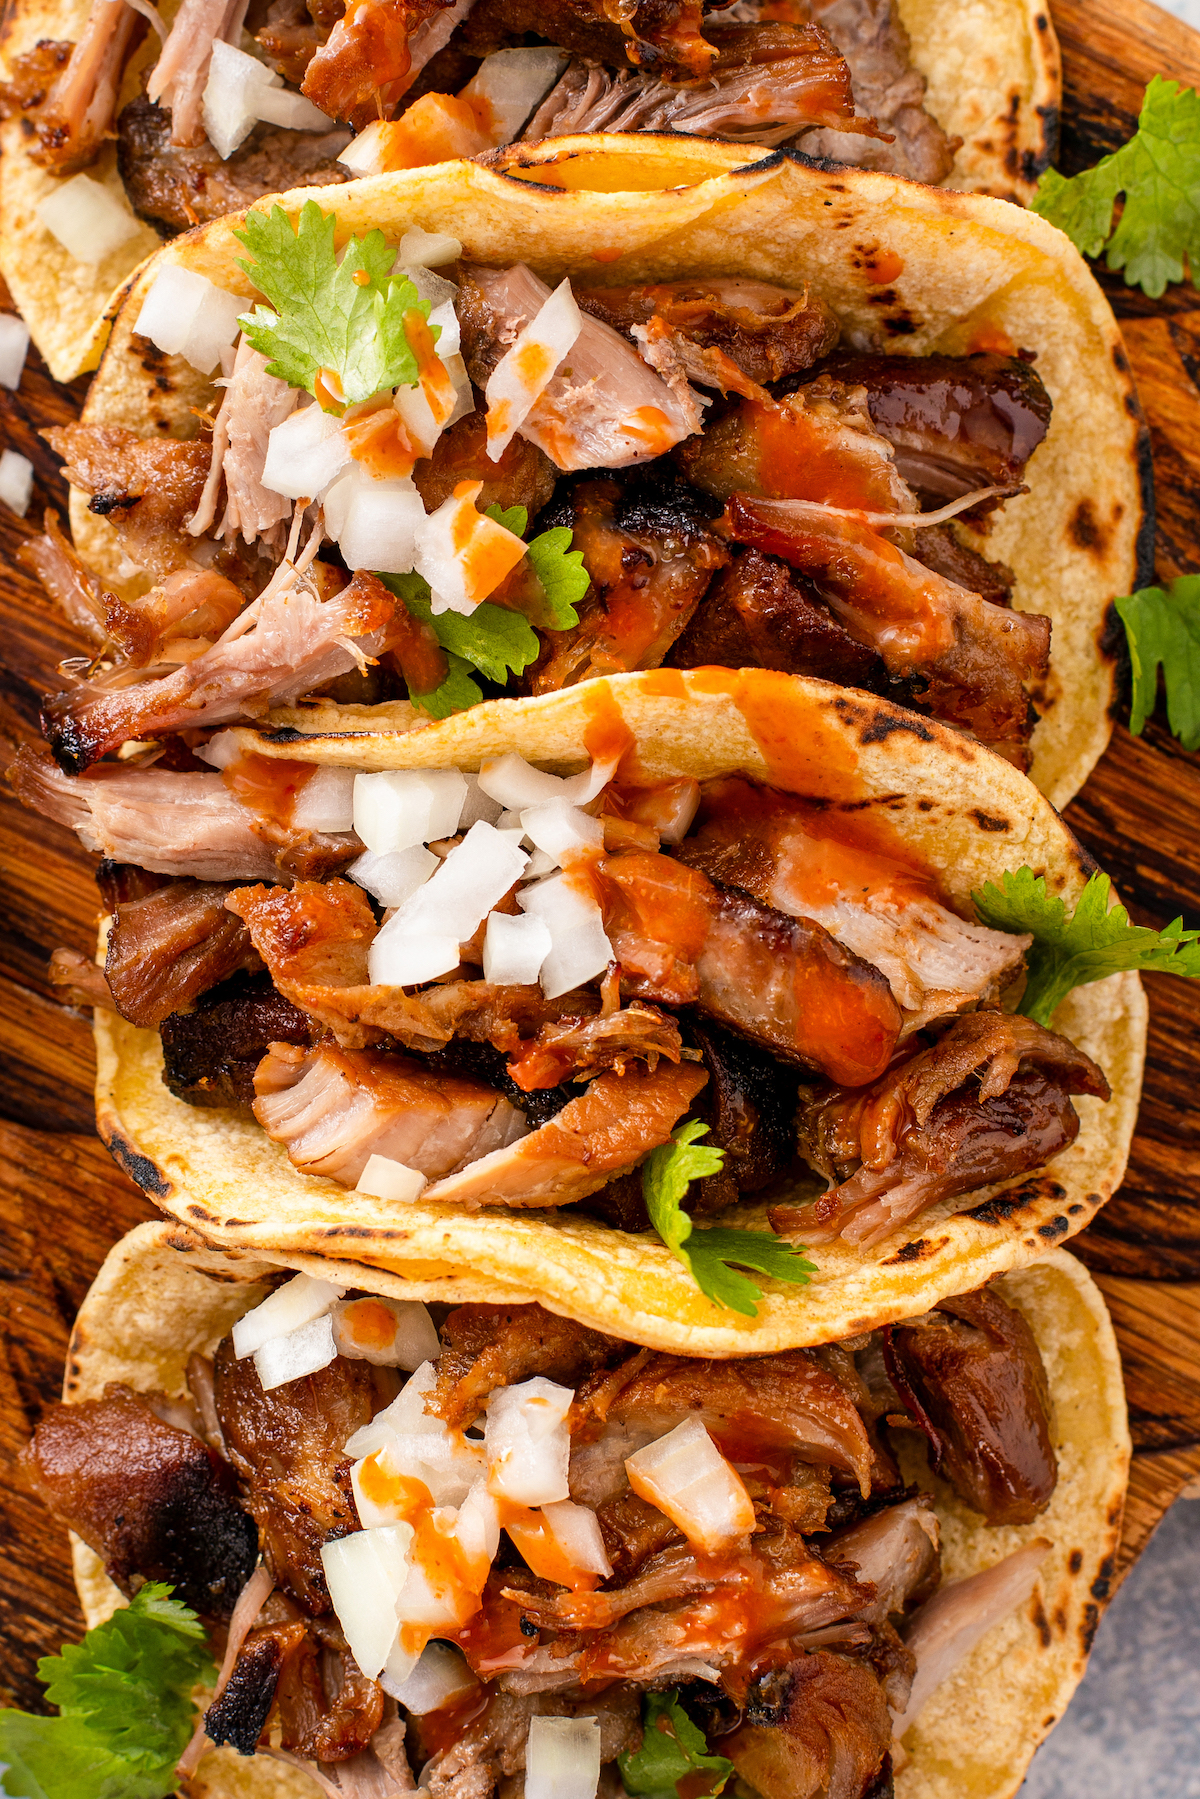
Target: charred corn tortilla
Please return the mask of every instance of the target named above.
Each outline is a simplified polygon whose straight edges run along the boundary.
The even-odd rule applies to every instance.
[[[1062,1251],[1049,1251],[1035,1266],[1006,1275],[997,1289],[1025,1315],[1037,1339],[1049,1377],[1059,1481],[1049,1508],[1031,1526],[986,1528],[918,1458],[904,1468],[905,1477],[935,1491],[942,1526],[943,1578],[957,1580],[987,1567],[1038,1536],[1054,1542],[1030,1601],[993,1629],[932,1697],[904,1741],[911,1760],[896,1780],[897,1799],[1006,1799],[1017,1790],[1035,1747],[1062,1713],[1082,1674],[1097,1620],[1090,1590],[1118,1549],[1130,1451],[1120,1364],[1110,1319],[1098,1290],[1082,1266]],[[193,1235],[160,1223],[139,1226],[111,1251],[80,1311],[72,1337],[64,1389],[67,1402],[99,1398],[107,1381],[182,1395],[188,1354],[211,1352],[235,1319],[261,1299],[274,1262],[212,1252]],[[305,1799],[319,1790],[307,1777],[263,1758],[245,1760],[226,1750],[210,1753],[188,1790],[197,1799]],[[87,1623],[98,1623],[122,1602],[93,1551],[73,1541],[76,1582]],[[342,1267],[338,1279],[418,1298],[424,1288],[400,1283],[385,1285],[368,1269]],[[445,1298],[487,1300],[493,1291],[466,1283]],[[329,1273],[319,1262],[289,1257],[282,1265]]]
[[[299,1171],[255,1123],[227,1112],[191,1107],[162,1083],[160,1039],[107,1011],[96,1010],[98,1125],[116,1158],[170,1216],[225,1248],[345,1257],[420,1285],[422,1297],[441,1298],[448,1285],[483,1276],[498,1298],[540,1299],[552,1308],[650,1346],[713,1356],[759,1353],[825,1341],[928,1310],[937,1300],[1028,1262],[1084,1227],[1121,1180],[1136,1116],[1145,1046],[1145,1001],[1137,975],[1124,974],[1075,991],[1061,1007],[1054,1024],[1098,1061],[1114,1089],[1111,1101],[1077,1100],[1081,1128],[1075,1143],[1038,1173],[1002,1191],[990,1189],[931,1208],[863,1256],[840,1240],[815,1251],[818,1272],[807,1289],[770,1282],[756,1320],[713,1307],[655,1235],[621,1233],[568,1207],[542,1212],[472,1211],[450,1204],[385,1202]],[[1057,814],[1010,765],[951,731],[882,702],[816,682],[758,671],[705,670],[617,676],[532,700],[490,702],[428,728],[352,731],[344,713],[334,734],[302,739],[303,754],[317,761],[373,769],[458,766],[476,772],[483,758],[512,751],[561,773],[587,765],[590,743],[632,741],[637,764],[621,771],[651,781],[741,773],[848,811],[938,876],[946,903],[971,917],[971,890],[1026,863],[1072,906],[1091,866]],[[293,732],[246,737],[266,755],[295,755]],[[744,1204],[720,1216],[723,1223],[766,1227],[766,1205]]]
[[[499,266],[525,260],[551,284],[567,275],[582,288],[730,273],[812,288],[842,320],[847,342],[903,354],[963,354],[983,347],[1030,351],[1055,405],[1049,432],[1027,469],[1028,493],[1007,502],[986,534],[964,533],[964,540],[1015,570],[1019,605],[1054,622],[1049,677],[1034,699],[1041,718],[1033,737],[1033,780],[1060,807],[1077,791],[1108,742],[1115,662],[1105,640],[1112,599],[1136,586],[1149,497],[1139,475],[1140,415],[1116,324],[1098,287],[1067,238],[1040,218],[995,200],[925,188],[885,175],[812,166],[793,153],[775,152],[754,163],[744,150],[678,137],[572,138],[492,156],[489,167],[466,161],[287,196],[287,210],[295,216],[308,196],[336,211],[341,239],[377,226],[397,240],[410,225],[451,233],[474,260]],[[239,268],[238,216],[217,221],[177,241],[132,282],[84,411],[84,422],[188,438],[199,430],[195,409],[215,405],[216,391],[177,357],[165,357],[131,334],[143,297],[163,262],[179,262],[250,298],[253,289]],[[110,526],[72,495],[72,526],[80,552],[119,590],[129,571]]]

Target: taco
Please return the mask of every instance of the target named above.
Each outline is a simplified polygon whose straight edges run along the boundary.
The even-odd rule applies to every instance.
[[[76,1577],[89,1625],[147,1580],[168,1581],[212,1628],[222,1676],[181,1765],[193,1799],[325,1794],[390,1799],[420,1787],[435,1799],[553,1793],[556,1799],[721,1788],[730,1776],[759,1799],[937,1799],[956,1793],[1007,1799],[1080,1678],[1117,1546],[1130,1452],[1119,1360],[1105,1304],[1085,1270],[1061,1251],[896,1329],[816,1348],[725,1363],[651,1352],[533,1305],[500,1304],[468,1283],[429,1313],[419,1284],[382,1298],[370,1270],[312,1262],[281,1285],[272,1264],[212,1252],[190,1233],[144,1224],[113,1249],[76,1321],[62,1403],[45,1414],[23,1461],[34,1486],[75,1536]]]
[[[740,0],[705,17],[698,0],[645,0],[610,17],[598,0],[359,0],[347,16],[337,0],[257,0],[251,9],[221,0],[168,0],[162,12],[143,0],[18,0],[7,13],[2,42],[7,122],[0,133],[0,268],[57,380],[94,367],[104,339],[107,298],[162,238],[248,205],[268,193],[471,155],[508,142],[587,132],[676,131],[764,146],[803,142],[808,153],[1024,201],[1055,154],[1060,87],[1057,47],[1045,8],[1035,0],[991,0],[968,16],[951,0],[877,0]]]
[[[1053,227],[998,201],[932,192],[878,174],[814,169],[787,152],[741,167],[739,150],[670,138],[586,139],[369,181],[325,197],[213,224],[161,252],[133,283],[79,423],[51,433],[71,483],[76,560],[53,527],[26,552],[101,652],[100,667],[47,705],[48,731],[69,770],[163,731],[264,713],[305,730],[337,730],[336,714],[294,705],[303,696],[375,706],[354,723],[421,724],[497,693],[550,692],[596,675],[655,666],[765,666],[872,690],[966,730],[1016,763],[1060,806],[1074,793],[1108,740],[1113,683],[1111,599],[1134,586],[1147,515],[1139,483],[1137,410],[1115,322],[1079,256]],[[271,638],[245,632],[256,611],[279,612],[297,555],[327,601],[319,629]],[[372,610],[351,626],[341,617],[349,569],[381,571],[405,609],[376,646]],[[187,327],[199,342],[224,337],[233,372],[220,388],[159,348]],[[266,297],[241,335],[234,314],[254,285]],[[531,388],[519,368],[527,347],[537,352]]]
[[[1089,863],[1049,804],[1005,761],[886,702],[762,670],[611,676],[533,700],[488,702],[426,729],[299,740],[233,728],[72,776],[28,752],[16,766],[16,790],[106,854],[98,876],[110,917],[104,975],[78,957],[62,976],[97,1002],[98,1128],[119,1161],[169,1215],[225,1247],[345,1256],[416,1279],[475,1275],[661,1347],[722,1354],[806,1344],[925,1310],[1081,1230],[1120,1181],[1136,1114],[1146,1010],[1137,976],[1060,963],[1044,921],[1081,903]]]

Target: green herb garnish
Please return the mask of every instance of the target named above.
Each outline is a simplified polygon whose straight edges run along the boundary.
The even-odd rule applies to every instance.
[[[1200,576],[1192,575],[1178,578],[1166,588],[1152,587],[1116,599],[1115,604],[1125,628],[1133,672],[1130,731],[1138,736],[1155,708],[1160,664],[1163,672],[1168,720],[1171,731],[1189,752],[1200,748]]]
[[[644,1739],[639,1751],[620,1754],[618,1763],[625,1791],[638,1799],[677,1799],[679,1781],[686,1776],[701,1773],[709,1775],[713,1782],[706,1790],[714,1795],[721,1794],[734,1771],[732,1762],[723,1757],[709,1754],[706,1737],[683,1709],[677,1690],[664,1694],[647,1693],[643,1700]]]

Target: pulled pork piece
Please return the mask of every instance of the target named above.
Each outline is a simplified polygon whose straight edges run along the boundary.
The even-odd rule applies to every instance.
[[[548,633],[529,681],[533,693],[551,692],[595,676],[659,666],[701,600],[715,570],[726,565],[730,553],[698,517],[694,502],[683,489],[625,487],[611,479],[594,479],[575,484],[567,500],[556,505],[542,522],[570,526],[573,548],[581,551],[591,584],[579,607],[579,623],[567,630]]]
[[[771,24],[755,26],[708,26],[705,35],[717,52],[703,87],[685,88],[654,74],[610,69],[593,62],[573,61],[521,134],[525,142],[586,132],[674,131],[772,147],[821,126],[838,126],[844,132],[872,131],[869,124],[855,121],[848,68],[827,34],[814,25]]]
[[[677,856],[715,881],[743,889],[781,913],[817,920],[843,945],[881,970],[905,1016],[903,1036],[968,1005],[995,1001],[1017,973],[1032,939],[1028,935],[1000,932],[960,918],[937,900],[929,875],[874,848],[856,833],[853,818],[842,823],[790,797],[733,776],[706,784],[697,831],[678,847]]]
[[[56,514],[48,509],[44,514],[43,535],[23,539],[17,550],[17,560],[34,574],[51,600],[58,606],[70,624],[98,646],[106,641],[105,606],[111,598],[62,532]]]
[[[410,37],[453,0],[352,0],[324,43],[317,47],[305,70],[301,92],[329,117],[345,121],[360,131],[376,117],[385,116],[405,90],[412,62]]]
[[[624,1751],[636,1749],[641,1742],[640,1695],[630,1688],[611,1687],[584,1700],[574,1697],[543,1693],[521,1696],[496,1691],[488,1700],[485,1711],[464,1726],[449,1746],[440,1744],[423,1770],[422,1783],[433,1799],[486,1799],[495,1792],[519,1792],[524,1784],[513,1785],[523,1775],[530,1720],[536,1716],[585,1716],[599,1720],[601,1762],[611,1762]],[[417,1731],[437,1729],[437,1713],[413,1720]]]
[[[771,1223],[778,1232],[804,1231],[813,1243],[839,1236],[862,1248],[873,1245],[930,1205],[1040,1167],[1076,1138],[1080,1123],[1068,1096],[1082,1092],[1105,1100],[1111,1095],[1106,1078],[1094,1061],[1066,1039],[1023,1017],[983,1011],[958,1018],[931,1048],[919,1049],[864,1090],[816,1089],[801,1108],[798,1143],[806,1161],[834,1184],[811,1206],[771,1208]]]
[[[576,296],[580,309],[628,334],[657,316],[675,336],[703,350],[717,350],[756,384],[779,380],[807,369],[836,345],[841,326],[827,307],[807,289],[790,289],[739,277],[717,277],[712,280],[581,290]]]
[[[245,597],[237,585],[213,569],[187,568],[168,575],[146,593],[128,602],[111,593],[104,596],[104,615],[110,642],[123,654],[123,668],[144,668],[156,662],[186,662],[211,647],[245,607]]]
[[[27,151],[32,160],[59,176],[76,173],[93,163],[111,129],[112,117],[126,63],[145,32],[145,20],[123,0],[97,0],[86,16],[81,38],[74,44],[42,39],[34,49],[13,60],[12,80],[4,92],[5,112],[25,114],[25,129],[34,140]]]
[[[502,1307],[490,1304],[458,1306],[448,1315],[442,1333],[446,1347],[437,1362],[437,1384],[425,1407],[455,1429],[467,1428],[481,1414],[492,1391],[538,1376],[576,1387],[589,1376],[624,1359],[629,1347],[623,1342],[532,1304]]]
[[[547,455],[517,432],[496,462],[487,456],[485,414],[477,409],[459,420],[439,436],[431,457],[418,459],[411,474],[427,512],[433,512],[453,494],[460,481],[482,481],[482,490],[474,504],[481,513],[494,503],[505,509],[521,504],[532,521],[552,499],[558,473]]]
[[[1032,366],[1018,359],[984,352],[970,357],[865,355],[844,353],[828,361],[821,371],[851,387],[865,389],[872,424],[895,448],[897,469],[914,490],[939,504],[988,485],[1010,485],[1020,481],[1029,458],[1047,435],[1052,409],[1051,398]],[[981,511],[1001,502],[983,502]]]
[[[318,1030],[311,1019],[275,990],[266,976],[227,983],[200,995],[191,1010],[169,1014],[160,1024],[164,1063],[163,1081],[174,1095],[196,1106],[237,1108],[249,1117],[253,1109],[255,1071],[273,1043],[310,1047],[316,1040]]]
[[[134,1025],[153,1026],[240,970],[253,971],[263,966],[244,924],[224,909],[229,887],[195,881],[179,881],[118,907],[109,931],[104,970],[117,1010]]]
[[[951,523],[914,530],[912,539],[914,559],[958,585],[978,594],[986,601],[997,606],[1010,606],[1016,577],[1006,565],[988,560],[958,539]]]
[[[306,1615],[316,1618],[332,1609],[319,1552],[323,1542],[359,1527],[343,1444],[397,1394],[400,1385],[395,1371],[361,1360],[339,1357],[318,1372],[265,1393],[251,1357],[236,1359],[229,1337],[218,1348],[214,1364],[214,1401],[232,1466],[248,1487],[246,1506],[261,1531],[263,1552],[279,1586]]]
[[[633,66],[655,77],[685,85],[710,75],[716,52],[704,29],[702,0],[634,0],[616,10],[604,0],[490,0],[474,14],[467,35],[472,54],[483,55],[499,43],[520,41],[529,33],[574,54],[617,68]]]
[[[111,1383],[100,1400],[49,1408],[20,1461],[29,1484],[62,1524],[74,1531],[103,1558],[109,1577],[128,1595],[136,1577],[171,1582],[178,1598],[207,1618],[227,1620],[258,1556],[255,1523],[239,1505],[230,1467],[190,1431],[163,1422],[145,1395]]]
[[[134,212],[168,235],[245,208],[264,195],[289,190],[292,186],[319,187],[351,180],[351,172],[336,160],[351,138],[344,129],[318,133],[281,128],[260,122],[230,156],[224,160],[206,139],[188,147],[172,141],[172,115],[142,95],[124,108],[117,121],[118,169]]]
[[[562,368],[552,377],[521,426],[521,434],[543,450],[561,471],[624,467],[659,457],[699,427],[694,397],[682,401],[646,364],[624,337],[598,320],[585,316],[582,330]],[[494,368],[552,293],[523,263],[504,271],[463,264],[457,306],[462,332],[462,352],[473,383],[483,390]]]
[[[205,1731],[215,1744],[228,1744],[243,1755],[253,1755],[269,1718],[278,1719],[280,1747],[296,1755],[344,1770],[348,1760],[366,1751],[384,1716],[385,1696],[381,1686],[361,1673],[349,1652],[341,1632],[324,1619],[313,1621],[295,1617],[258,1627],[248,1635],[223,1693],[205,1715]],[[330,1682],[322,1665],[328,1657],[337,1664],[337,1678]],[[387,1792],[412,1790],[388,1785]]]
[[[780,1065],[773,1055],[707,1021],[692,1020],[688,1031],[702,1056],[710,1080],[700,1109],[711,1122],[707,1143],[724,1150],[726,1158],[721,1172],[693,1183],[688,1196],[688,1210],[693,1217],[716,1212],[735,1202],[743,1194],[759,1191],[790,1164],[794,1156],[796,1085],[793,1071]]]
[[[656,1008],[637,1004],[606,1015],[570,1016],[541,1025],[533,1039],[522,1044],[519,1056],[509,1063],[508,1074],[523,1091],[556,1087],[568,1079],[582,1082],[610,1068],[623,1075],[629,1063],[641,1060],[653,1071],[662,1055],[672,1062],[681,1061],[682,1043],[677,1023]]]
[[[936,1466],[966,1503],[984,1515],[990,1525],[1027,1525],[1049,1505],[1059,1473],[1049,1427],[1049,1394],[1045,1368],[1035,1339],[1022,1314],[989,1288],[942,1301],[934,1312],[893,1327],[888,1334],[890,1367],[904,1401],[915,1400],[923,1427],[933,1425]]]
[[[214,42],[239,43],[246,10],[246,0],[182,0],[158,59],[148,74],[147,91],[151,102],[165,101],[170,110],[173,142],[178,145],[198,145],[204,141],[203,100]]]
[[[940,1526],[927,1496],[910,1498],[876,1512],[863,1521],[833,1536],[822,1550],[828,1561],[851,1570],[858,1585],[870,1584],[875,1594],[865,1618],[878,1625],[934,1586],[940,1573]]]
[[[744,1721],[736,1731],[720,1739],[720,1751],[732,1761],[740,1779],[773,1799],[859,1799],[871,1786],[890,1751],[892,1720],[883,1689],[873,1670],[859,1660],[819,1649],[766,1676],[750,1693]]]
[[[890,143],[865,145],[839,131],[827,130],[804,145],[807,152],[903,175],[930,185],[938,185],[951,173],[959,139],[950,139],[935,118],[923,107],[927,81],[911,60],[910,41],[896,0],[804,0],[803,11],[819,20],[848,61],[857,107],[895,140]]]
[[[868,525],[801,500],[773,500],[733,494],[723,522],[733,539],[779,555],[818,582],[832,609],[857,639],[877,650],[891,674],[920,675],[926,685],[920,708],[973,733],[978,739],[1023,761],[1033,719],[1025,683],[1044,677],[1048,665],[1050,620],[995,606],[927,569]]]
[[[103,971],[88,957],[77,951],[59,946],[51,954],[47,967],[47,978],[63,1004],[86,1009],[97,1005],[111,1009],[115,1005]]]
[[[226,384],[214,425],[210,467],[203,494],[188,527],[193,536],[202,536],[213,525],[222,479],[225,485],[226,509],[216,535],[235,538],[240,531],[247,544],[269,535],[279,544],[282,523],[291,517],[293,502],[263,486],[262,479],[270,432],[295,411],[299,390],[267,372],[267,358],[253,348],[243,334],[239,339],[233,371]]]
[[[481,1083],[433,1072],[410,1058],[322,1046],[311,1050],[273,1043],[255,1075],[254,1114],[271,1140],[283,1143],[293,1164],[308,1174],[323,1175],[354,1187],[373,1153],[401,1162],[436,1182],[492,1153],[501,1153],[529,1131],[524,1115],[497,1091]]]
[[[252,629],[241,616],[214,646],[169,675],[114,689],[99,681],[82,684],[45,702],[43,726],[59,764],[74,774],[127,741],[254,717],[358,666],[360,658],[374,660],[388,648],[397,602],[376,576],[361,570],[345,588],[323,601],[306,585],[287,586],[263,598],[256,606]]]
[[[901,1015],[883,974],[834,940],[821,924],[782,915],[742,891],[723,888],[669,856],[637,853],[603,857],[597,866],[608,935],[621,970],[623,992],[672,1004],[696,1003],[705,1013],[788,1061],[810,1065],[851,1084],[872,1079],[887,1066],[901,1028]]]
[[[183,567],[190,559],[195,546],[184,528],[202,493],[210,459],[209,445],[204,441],[180,442],[164,438],[143,438],[125,427],[76,423],[47,430],[42,435],[64,462],[64,475],[69,484],[91,495],[89,510],[110,522],[126,555],[154,575],[163,576]]]

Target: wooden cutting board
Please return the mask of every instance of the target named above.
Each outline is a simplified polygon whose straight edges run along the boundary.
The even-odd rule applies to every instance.
[[[67,834],[18,807],[5,790],[0,807],[0,1279],[6,1290],[0,1363],[0,1702],[39,1705],[33,1662],[82,1629],[62,1535],[22,1488],[13,1462],[43,1407],[57,1396],[71,1319],[110,1242],[153,1210],[112,1163],[92,1132],[90,1023],[59,1008],[44,976],[53,946],[91,947],[97,905],[90,860]],[[1104,1600],[1180,1490],[1200,1475],[1200,1034],[1200,988],[1161,977],[1151,979],[1151,1037],[1142,1116],[1125,1187],[1075,1247],[1099,1278],[1114,1314],[1125,1364],[1135,1456],[1120,1563],[1096,1598]],[[1118,726],[1112,747],[1067,818],[1099,862],[1111,871],[1137,921],[1160,926],[1183,910],[1187,925],[1200,924],[1200,766],[1156,722],[1136,741]],[[30,456],[39,478],[25,524],[0,505],[0,751],[5,761],[37,731],[38,695],[56,684],[53,670],[80,646],[14,556],[48,504],[64,509],[65,491],[37,430],[74,416],[87,382],[56,390],[32,356],[18,394],[0,390],[0,444]],[[1146,80],[1159,71],[1200,87],[1200,37],[1145,0],[1059,0],[1053,11],[1064,54],[1063,168],[1075,173],[1131,135]],[[1163,578],[1200,569],[1200,295],[1182,286],[1154,304],[1102,275],[1126,335],[1151,435],[1159,492],[1158,567]]]

